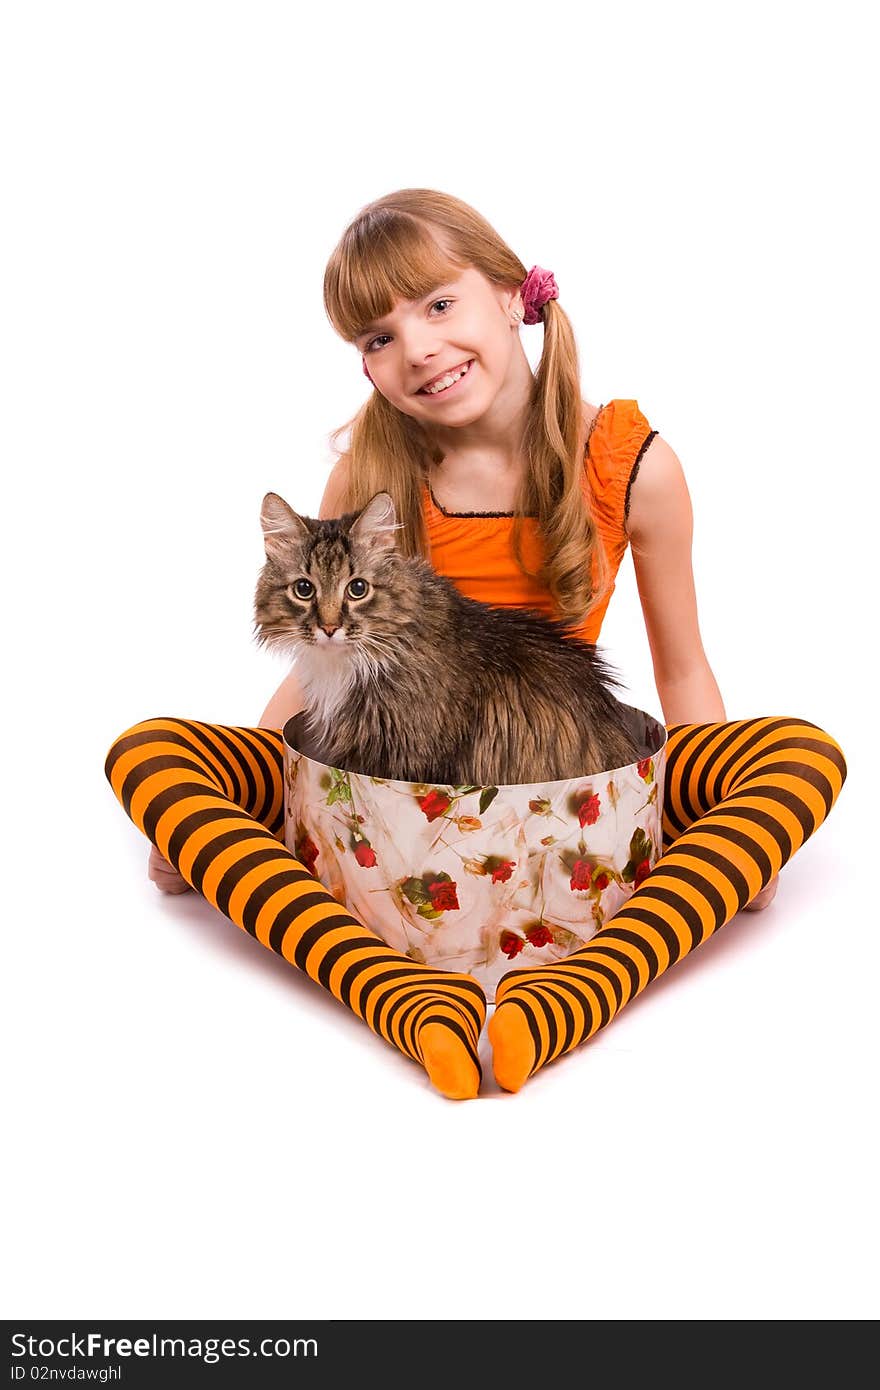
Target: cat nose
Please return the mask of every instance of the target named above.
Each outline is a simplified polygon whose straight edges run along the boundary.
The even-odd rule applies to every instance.
[[[326,633],[328,637],[332,637],[334,633],[338,630],[339,624],[333,625],[320,624],[322,630]]]

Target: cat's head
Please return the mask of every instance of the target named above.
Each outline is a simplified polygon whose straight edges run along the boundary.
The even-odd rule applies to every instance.
[[[262,501],[261,516],[266,558],[256,586],[254,612],[256,637],[261,644],[296,656],[309,649],[315,656],[359,652],[375,660],[381,656],[384,644],[415,614],[414,594],[395,546],[395,533],[400,528],[389,493],[378,492],[363,509],[336,518],[320,520],[298,514],[279,495],[269,492]]]

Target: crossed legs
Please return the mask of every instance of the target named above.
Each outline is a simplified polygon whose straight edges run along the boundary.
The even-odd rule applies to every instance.
[[[482,1080],[477,1047],[486,1015],[485,993],[470,975],[433,970],[392,949],[337,902],[283,844],[283,747],[280,732],[158,718],[138,724],[115,740],[107,756],[105,772],[126,813],[184,878],[228,918],[303,971],[366,1021],[372,1030],[424,1067],[436,1088],[450,1098],[473,1098]],[[663,853],[653,870],[612,919],[579,951],[549,968],[513,969],[501,980],[489,1029],[496,1081],[514,1092],[539,1068],[590,1038],[653,980],[725,924],[760,891],[825,819],[846,777],[846,763],[838,744],[814,724],[787,717],[672,727],[668,732]]]

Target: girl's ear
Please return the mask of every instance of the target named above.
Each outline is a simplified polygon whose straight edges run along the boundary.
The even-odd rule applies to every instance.
[[[397,522],[393,498],[386,492],[380,492],[373,497],[352,523],[349,529],[349,534],[362,541],[372,542],[389,549],[394,547],[394,533],[402,528],[402,523]]]
[[[264,537],[264,545],[267,556],[272,556],[289,547],[291,542],[301,542],[309,536],[310,532],[305,520],[298,515],[277,493],[269,492],[264,497],[261,508],[260,519]]]

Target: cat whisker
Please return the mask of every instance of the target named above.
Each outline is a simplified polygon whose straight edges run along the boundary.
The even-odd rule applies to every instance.
[[[361,646],[355,649],[355,659],[362,676],[375,687],[378,692],[380,688],[380,678],[384,669],[389,663],[381,662],[374,657],[371,652]]]
[[[359,642],[356,648],[357,652],[363,655],[372,670],[378,672],[383,668],[389,668],[403,664],[405,654],[389,639],[382,639],[373,634]]]
[[[260,644],[294,655],[310,726],[330,766],[356,765],[360,770],[402,780],[491,785],[561,779],[629,765],[639,756],[639,745],[613,692],[614,674],[594,645],[568,639],[561,625],[534,612],[497,609],[466,598],[424,559],[395,553],[389,532],[400,530],[390,495],[378,494],[358,516],[324,520],[299,517],[276,496],[266,508],[264,530],[272,540],[254,598]],[[287,587],[302,570],[306,553],[315,591],[308,613],[292,612]],[[349,589],[353,576],[371,587],[378,602],[359,605]],[[314,626],[323,612],[332,612],[338,628],[328,642]],[[290,529],[278,523],[289,511]]]

